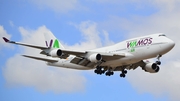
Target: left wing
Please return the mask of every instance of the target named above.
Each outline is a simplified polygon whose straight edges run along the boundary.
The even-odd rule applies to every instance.
[[[97,64],[97,61],[99,62],[103,62],[119,59],[126,56],[124,55],[126,54],[121,53],[123,54],[106,53],[104,52],[86,51],[78,51],[74,50],[60,49],[57,48],[55,49],[51,47],[46,47],[34,45],[28,44],[25,43],[12,41],[4,37],[3,38],[3,39],[5,42],[19,45],[35,48],[40,49],[43,51],[40,53],[46,55],[51,56],[51,54],[56,55],[51,57],[57,57],[65,59],[70,55],[75,55],[76,57],[70,61],[72,63],[85,66],[91,67]],[[26,57],[39,60],[50,62],[57,62],[57,60],[55,59],[44,58],[31,56],[24,55],[22,56]],[[100,61],[98,60],[95,62],[95,59],[97,59],[96,55],[98,55],[103,59]],[[58,50],[60,52],[60,56],[59,54],[57,55]],[[94,61],[90,60],[93,59],[94,59]]]
[[[48,47],[45,47],[34,45],[24,43],[12,41],[4,37],[3,38],[3,39],[5,42],[19,45],[30,47],[39,49],[44,50],[44,49],[48,49]]]

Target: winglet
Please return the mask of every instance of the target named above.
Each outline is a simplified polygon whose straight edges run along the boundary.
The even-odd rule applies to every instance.
[[[6,42],[9,42],[10,40],[4,37],[3,36],[3,40]]]

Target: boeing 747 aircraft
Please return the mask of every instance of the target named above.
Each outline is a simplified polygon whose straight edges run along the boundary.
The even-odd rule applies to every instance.
[[[146,36],[135,38],[129,39],[113,45],[96,49],[83,51],[71,50],[65,49],[55,36],[53,34],[45,33],[44,35],[46,40],[45,41],[45,45],[47,46],[40,46],[23,43],[19,42],[11,41],[8,39],[4,37],[3,38],[5,42],[24,46],[35,48],[43,50],[39,53],[47,56],[46,58],[42,57],[23,55],[25,57],[44,61],[48,64],[46,65],[75,69],[81,70],[85,70],[94,69],[94,72],[101,75],[101,74],[105,74],[106,76],[110,76],[114,74],[114,71],[121,71],[120,76],[124,78],[127,74],[127,70],[136,69],[137,67],[141,67],[144,71],[151,73],[156,73],[160,70],[159,65],[161,65],[160,58],[160,57],[168,52],[173,48],[175,44],[171,39],[167,38],[165,34],[159,33],[161,34],[154,34]],[[153,63],[148,61],[149,58],[157,58],[157,61]]]

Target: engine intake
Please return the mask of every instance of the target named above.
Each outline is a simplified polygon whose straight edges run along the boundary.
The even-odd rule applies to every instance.
[[[97,63],[97,62],[102,60],[102,58],[101,54],[93,54],[91,55],[87,58],[89,61]]]
[[[61,57],[63,53],[62,54],[62,50],[58,49],[54,50],[52,50],[49,54],[51,55],[49,56],[56,57]]]
[[[155,63],[147,63],[144,68],[146,72],[155,73],[156,73],[160,70],[159,66]]]

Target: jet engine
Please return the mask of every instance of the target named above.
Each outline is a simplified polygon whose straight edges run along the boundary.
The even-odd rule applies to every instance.
[[[145,67],[144,68],[146,72],[155,73],[156,73],[160,70],[159,66],[155,63],[146,63]]]
[[[50,56],[55,57],[61,57],[63,53],[62,54],[62,50],[58,49],[54,49],[56,50],[52,50],[49,54]]]
[[[93,54],[91,55],[87,58],[89,61],[97,63],[97,62],[102,60],[102,58],[101,54]]]

